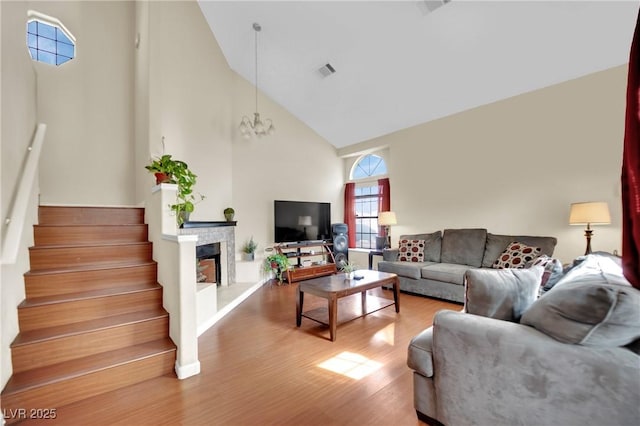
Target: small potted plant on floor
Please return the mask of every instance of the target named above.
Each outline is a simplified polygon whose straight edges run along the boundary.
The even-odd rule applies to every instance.
[[[268,273],[273,272],[277,279],[279,284],[283,284],[283,275],[288,269],[290,265],[289,260],[285,255],[279,253],[275,253],[270,255],[265,258],[264,265],[264,271]]]
[[[257,243],[253,240],[253,236],[249,240],[244,243],[242,247],[242,251],[244,256],[244,259],[248,261],[253,261],[255,257],[255,252],[257,248]]]

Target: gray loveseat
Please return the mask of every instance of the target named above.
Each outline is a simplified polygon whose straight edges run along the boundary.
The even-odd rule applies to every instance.
[[[616,426],[637,425],[640,417],[640,291],[630,286],[611,257],[588,255],[579,266],[567,272],[550,291],[537,299],[540,271],[517,270],[469,271],[467,277],[468,295],[463,312],[444,310],[435,315],[433,326],[413,338],[408,349],[408,366],[414,370],[414,405],[419,418],[430,424],[459,425],[509,425]]]
[[[464,274],[468,269],[490,268],[510,243],[517,242],[541,248],[541,254],[552,256],[557,241],[555,237],[499,235],[490,233],[485,229],[445,229],[444,232],[439,231],[427,234],[403,235],[399,239],[424,240],[424,261],[418,262],[398,261],[398,249],[384,250],[383,260],[378,263],[378,270],[399,275],[400,290],[461,303],[464,301]]]

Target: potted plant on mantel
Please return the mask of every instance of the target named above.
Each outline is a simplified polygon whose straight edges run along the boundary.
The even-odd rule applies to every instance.
[[[156,175],[156,184],[165,183],[177,184],[176,200],[175,204],[170,205],[171,210],[175,212],[178,226],[181,226],[188,218],[190,213],[194,211],[195,204],[205,198],[203,194],[194,193],[193,188],[196,182],[197,176],[189,169],[186,162],[172,159],[172,156],[168,154],[154,160],[144,168]]]
[[[226,221],[233,221],[235,213],[235,211],[233,208],[229,207],[228,207],[224,209],[223,213],[225,217]]]

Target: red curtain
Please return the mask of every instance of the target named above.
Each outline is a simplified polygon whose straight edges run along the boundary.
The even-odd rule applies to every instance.
[[[623,232],[622,245],[623,253],[622,260],[624,275],[634,287],[640,288],[640,115],[639,107],[640,97],[640,13],[639,13],[630,52],[627,97],[623,160],[621,181],[622,185],[622,206]]]
[[[348,230],[348,247],[353,248],[356,246],[356,214],[355,191],[355,183],[345,183],[344,200],[344,223],[347,224]]]
[[[391,211],[390,204],[390,186],[388,178],[383,178],[378,180],[379,208],[379,212],[387,211]],[[384,235],[384,227],[381,226],[379,230],[379,235]]]

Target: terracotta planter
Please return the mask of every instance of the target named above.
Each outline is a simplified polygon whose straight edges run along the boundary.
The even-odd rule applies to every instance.
[[[170,181],[170,177],[168,174],[164,173],[154,173],[154,174],[156,178],[156,184],[167,183],[171,182]]]

